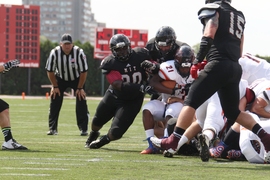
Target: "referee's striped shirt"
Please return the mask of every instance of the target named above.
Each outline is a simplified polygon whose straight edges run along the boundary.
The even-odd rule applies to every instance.
[[[65,54],[60,46],[55,47],[57,48],[52,49],[48,58],[47,61],[45,69],[50,72],[53,72],[62,79],[66,81],[72,81],[79,77],[81,72],[85,72],[88,70],[88,66],[86,57],[82,49],[77,46],[73,46],[73,47],[69,55]]]

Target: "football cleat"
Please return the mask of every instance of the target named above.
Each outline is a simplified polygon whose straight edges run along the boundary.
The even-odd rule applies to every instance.
[[[110,143],[110,140],[108,136],[106,135],[102,136],[99,140],[96,140],[90,143],[89,148],[92,149],[98,149],[107,144]]]
[[[209,146],[207,142],[206,143],[207,139],[207,138],[204,134],[200,134],[198,138],[199,138],[200,150],[200,156],[202,161],[204,162],[208,162],[209,160],[210,153],[209,150]]]
[[[172,134],[167,138],[159,139],[155,137],[151,137],[150,140],[154,146],[163,149],[161,150],[166,150],[170,153],[175,154],[179,148],[178,149],[178,144],[179,138],[177,137],[173,134]]]
[[[211,157],[216,158],[222,157],[221,156],[221,155],[225,148],[227,148],[227,145],[222,141],[220,141],[217,146],[209,149]]]
[[[270,151],[266,152],[265,150],[264,157],[264,163],[266,164],[270,164]]]
[[[173,156],[176,152],[174,152],[172,153],[167,150],[166,149],[163,153],[164,158],[165,157],[172,158]]]
[[[47,133],[47,135],[58,135],[58,134],[57,130],[49,130]]]
[[[160,149],[153,147],[148,147],[148,148],[140,152],[142,153],[139,154],[160,154],[160,152],[161,154]]]
[[[16,141],[15,139],[11,139],[8,141],[3,143],[2,146],[2,150],[27,150],[28,148],[22,145],[17,142]]]
[[[151,137],[150,140],[155,147],[160,148],[161,148],[161,141],[163,140],[156,137]]]
[[[161,153],[161,149],[154,146],[153,145],[151,141],[150,140],[151,137],[149,137],[146,139],[149,145],[150,146],[146,149],[140,152],[142,153],[139,154],[160,154]]]
[[[81,134],[79,135],[83,136],[87,136],[88,134],[87,130],[85,131],[81,130]]]
[[[232,150],[234,149],[230,150],[226,153],[228,153],[227,158],[233,160],[245,160],[245,158],[243,154],[242,154],[240,150]]]
[[[89,145],[99,137],[100,133],[97,131],[91,131],[89,136],[85,144],[85,147],[88,148],[89,148]]]

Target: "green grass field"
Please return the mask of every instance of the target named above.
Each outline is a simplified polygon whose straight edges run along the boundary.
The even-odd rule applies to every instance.
[[[230,161],[221,159],[211,159],[206,163],[201,162],[200,157],[180,156],[176,156],[173,158],[165,158],[161,155],[141,155],[140,152],[147,147],[147,142],[143,141],[145,136],[140,113],[133,124],[121,140],[114,141],[100,149],[95,150],[83,148],[87,137],[82,137],[76,125],[75,114],[75,99],[65,99],[61,111],[59,121],[58,136],[50,136],[46,135],[48,128],[48,116],[49,100],[43,99],[28,99],[27,96],[25,100],[19,99],[5,99],[10,105],[10,111],[13,137],[20,143],[28,147],[29,151],[6,151],[0,150],[0,157],[1,161],[0,170],[0,179],[4,180],[8,179],[12,180],[53,179],[77,180],[86,179],[119,180],[159,179],[157,180],[180,179],[199,179],[218,180],[227,179],[231,180],[235,179],[239,180],[270,179],[270,165],[257,164],[252,164],[245,162]],[[99,100],[88,100],[88,106],[92,118]],[[102,135],[106,133],[111,123],[108,123],[101,131]]]

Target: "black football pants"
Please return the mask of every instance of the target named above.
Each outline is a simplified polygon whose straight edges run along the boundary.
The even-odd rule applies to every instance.
[[[64,93],[67,88],[71,88],[75,91],[76,91],[79,80],[80,79],[77,79],[73,81],[64,81],[58,77],[57,76],[58,86],[61,94],[59,97],[57,94],[54,100],[51,96],[51,99],[49,113],[49,129],[52,130],[57,130],[58,126],[58,121],[59,115],[61,108],[63,100]],[[80,130],[87,131],[88,129],[88,109],[86,100],[82,100],[80,101],[77,96],[76,99],[76,113],[77,125],[79,129]]]

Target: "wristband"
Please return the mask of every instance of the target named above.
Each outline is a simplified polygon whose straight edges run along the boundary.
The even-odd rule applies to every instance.
[[[54,86],[53,88],[58,88],[58,86]]]
[[[173,90],[171,94],[172,95],[176,94],[175,93],[175,89],[175,88],[171,90]]]
[[[77,90],[82,90],[84,88],[77,88]]]

